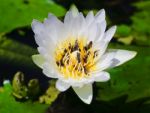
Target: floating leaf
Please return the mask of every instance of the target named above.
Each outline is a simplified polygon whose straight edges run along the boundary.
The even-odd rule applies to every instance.
[[[51,0],[6,0],[1,0],[0,7],[0,12],[1,18],[0,25],[1,25],[0,29],[0,33],[7,32],[8,32],[16,28],[30,25],[32,21],[34,18],[39,20],[43,20],[46,16],[47,18],[48,13],[52,13],[57,16],[62,16],[64,15],[66,10],[62,7],[58,5]]]
[[[8,84],[4,84],[3,90],[4,91],[0,92],[0,113],[36,113],[34,112],[39,113],[44,113],[48,107],[48,105],[41,104],[37,103],[27,102],[17,102],[13,97],[11,94],[12,90],[12,85],[11,87],[10,83],[6,83]]]
[[[130,35],[131,35],[131,28],[129,26],[125,25],[121,25],[117,27],[117,30],[116,34],[122,37],[126,37]]]
[[[150,30],[149,32],[150,26],[149,27],[150,23],[150,20],[149,22],[150,15],[150,11],[149,13],[150,7],[149,8],[150,4],[150,1],[145,1],[141,2],[137,2],[136,4],[133,5],[138,9],[131,18],[133,22],[131,28],[132,26],[133,33],[135,37],[135,43],[139,45],[150,45]]]
[[[137,2],[134,4],[132,5],[137,8],[137,9],[133,15],[131,17],[132,22],[131,25],[119,25],[117,31],[116,35],[117,39],[124,38],[125,36],[125,38],[129,36],[132,36],[133,37],[133,41],[131,41],[137,45],[139,45],[150,46],[150,30],[149,32],[150,26],[149,27],[150,23],[150,20],[149,22],[150,15],[150,11],[149,13],[150,7],[149,8],[150,4],[150,1],[146,0],[145,1]],[[122,39],[121,40],[122,42]]]
[[[130,45],[131,44],[133,40],[133,36],[130,36],[126,37],[122,37],[124,38],[120,37],[118,40],[118,42],[120,42],[126,45]]]

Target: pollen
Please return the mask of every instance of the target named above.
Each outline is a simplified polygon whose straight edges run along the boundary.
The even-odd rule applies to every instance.
[[[73,38],[69,38],[57,44],[57,47],[55,51],[55,56],[56,64],[58,68],[58,69],[62,74],[65,78],[69,78],[78,79],[85,77],[89,77],[91,72],[94,72],[92,71],[96,70],[96,61],[98,54],[98,50],[96,50],[93,46],[93,42],[91,41],[87,41],[86,38],[81,38],[77,39]]]

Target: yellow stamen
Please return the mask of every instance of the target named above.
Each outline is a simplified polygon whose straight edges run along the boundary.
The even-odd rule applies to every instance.
[[[96,70],[95,60],[98,54],[98,50],[95,50],[95,48],[93,48],[93,42],[91,41],[89,42],[85,39],[87,38],[81,38],[77,39],[73,38],[69,38],[59,44],[58,45],[55,51],[55,58],[58,69],[62,74],[63,76],[67,78],[69,77],[75,79],[79,79],[81,78],[90,76],[90,72]]]

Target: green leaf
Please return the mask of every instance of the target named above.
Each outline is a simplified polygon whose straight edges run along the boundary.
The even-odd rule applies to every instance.
[[[118,40],[118,42],[120,42],[126,45],[130,45],[132,43],[133,39],[133,37],[131,36],[127,36],[129,37],[122,37],[124,38],[120,37]]]
[[[150,1],[146,0],[145,1],[137,2],[132,5],[137,9],[131,17],[132,22],[130,26],[128,25],[119,25],[117,31],[116,35],[117,39],[118,39],[130,36],[133,37],[133,41],[132,42],[137,45],[139,45],[150,46],[150,36],[149,38],[150,34],[150,25],[149,27],[150,23],[149,19],[150,17],[150,6],[149,8],[150,4]],[[121,39],[121,42],[126,43],[125,41]]]
[[[150,29],[149,31],[150,27],[150,20],[149,22],[150,14],[150,6],[149,8],[150,4],[150,1],[140,1],[142,2],[138,2],[135,4],[133,5],[138,9],[131,18],[132,22],[132,26],[131,24],[132,30],[132,34],[134,35],[135,39],[135,43],[138,45],[143,45],[150,46]]]
[[[63,16],[65,14],[66,10],[62,7],[58,5],[51,0],[1,0],[0,7],[0,12],[1,18],[0,25],[1,25],[0,29],[0,33],[8,32],[16,28],[25,26],[29,26],[31,23],[33,19],[43,20],[46,16],[47,18],[48,13],[52,13],[57,16]]]
[[[17,102],[13,97],[11,94],[12,90],[12,85],[11,87],[10,83],[6,83],[8,84],[4,84],[3,91],[0,92],[0,113],[44,113],[48,107],[48,105],[40,104],[36,102],[35,103],[27,102]]]
[[[126,25],[121,25],[117,27],[117,30],[116,34],[122,37],[126,37],[130,35],[131,35],[131,28]]]

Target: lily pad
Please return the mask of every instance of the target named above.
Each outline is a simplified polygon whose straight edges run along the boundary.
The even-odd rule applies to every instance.
[[[1,0],[0,5],[0,12],[1,18],[0,25],[1,25],[0,29],[0,33],[3,33],[8,32],[16,28],[25,26],[29,26],[34,18],[39,20],[43,20],[46,16],[47,18],[48,13],[52,13],[57,16],[59,17],[64,15],[66,11],[64,8],[58,5],[51,0]]]
[[[0,113],[36,113],[34,112],[39,113],[44,113],[48,107],[48,105],[42,104],[40,104],[36,102],[35,103],[29,102],[17,102],[13,97],[11,94],[12,90],[12,87],[10,83],[6,83],[8,84],[4,84],[3,89],[4,90],[0,92]]]

